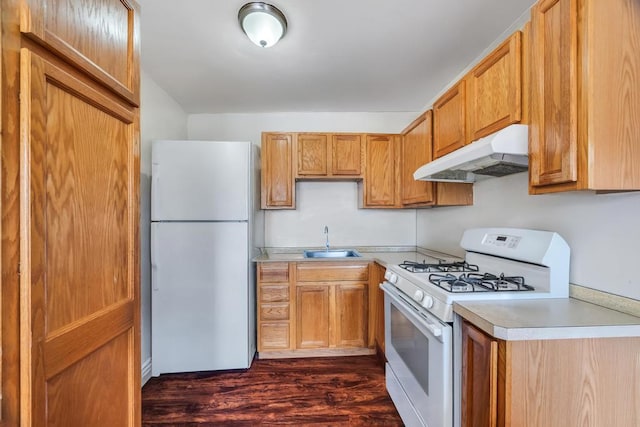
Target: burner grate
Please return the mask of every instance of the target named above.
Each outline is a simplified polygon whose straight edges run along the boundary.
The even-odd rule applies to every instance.
[[[465,261],[449,262],[441,260],[437,263],[427,263],[424,260],[422,263],[410,261],[405,261],[399,265],[400,267],[408,271],[415,273],[452,272],[478,272],[480,268],[476,265],[470,264]]]
[[[531,291],[535,288],[525,284],[525,279],[521,276],[505,276],[503,273],[498,276],[488,273],[477,273],[471,272],[462,274],[457,276],[449,273],[443,275],[436,273],[430,274],[429,279],[430,282],[450,292],[462,292],[515,291]]]

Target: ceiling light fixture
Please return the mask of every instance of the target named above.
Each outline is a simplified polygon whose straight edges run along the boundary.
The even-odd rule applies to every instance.
[[[266,48],[274,45],[285,35],[287,28],[287,21],[283,13],[278,9],[272,5],[262,2],[252,2],[246,4],[239,9],[238,18],[241,27],[250,40],[258,46]]]

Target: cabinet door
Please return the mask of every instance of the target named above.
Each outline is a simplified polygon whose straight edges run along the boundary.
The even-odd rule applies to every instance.
[[[396,157],[396,138],[392,135],[366,135],[365,144],[365,173],[363,182],[364,188],[364,208],[391,208],[396,207],[397,198]]]
[[[434,121],[434,158],[438,158],[455,150],[464,146],[466,142],[466,114],[465,81],[461,80],[439,99],[435,102],[433,107]]]
[[[369,292],[369,323],[368,327],[369,331],[369,347],[372,348],[376,345],[381,349],[384,355],[385,348],[384,329],[384,293],[379,286],[384,280],[384,276],[386,268],[377,263],[373,263],[370,269]]]
[[[310,134],[300,133],[296,135],[297,155],[297,174],[300,176],[327,176],[327,160],[328,136],[325,134]]]
[[[367,284],[341,284],[335,286],[335,345],[338,347],[366,347],[367,337]]]
[[[134,426],[140,423],[140,350],[138,197],[139,167],[138,111],[124,107],[80,75],[45,59],[23,47],[21,51],[20,79],[22,99],[20,106],[21,185],[20,293],[21,365],[22,425],[115,426]]]
[[[329,337],[330,311],[329,306],[330,290],[330,286],[326,285],[300,285],[296,287],[296,349],[328,348],[330,343]]]
[[[295,192],[292,157],[293,147],[293,138],[292,134],[288,133],[277,134],[273,133],[264,133],[262,136],[262,173],[261,177],[262,183],[261,199],[262,209],[295,209]]]
[[[416,181],[413,177],[413,173],[421,166],[432,160],[432,111],[430,110],[412,123],[403,133],[401,141],[401,158],[400,162],[401,188],[401,201],[403,205],[421,205],[433,203],[434,199],[434,183],[425,181]]]
[[[461,426],[466,427],[496,427],[498,397],[497,382],[498,360],[498,343],[496,339],[492,338],[465,321],[462,327],[462,402]]]
[[[362,135],[334,134],[331,140],[331,174],[341,176],[354,176],[359,177],[362,173],[362,148],[361,143]]]
[[[537,186],[574,182],[578,180],[577,161],[577,92],[578,88],[577,35],[577,0],[541,0],[532,9],[532,60],[530,128],[530,146],[529,165],[531,186]]]
[[[522,110],[522,33],[517,31],[490,54],[466,76],[467,92],[467,111],[469,130],[469,142],[474,141],[497,131],[509,125],[520,121]]]

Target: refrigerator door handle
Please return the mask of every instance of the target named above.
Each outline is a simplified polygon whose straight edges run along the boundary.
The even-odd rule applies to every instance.
[[[158,250],[157,245],[155,241],[155,236],[157,236],[159,224],[155,223],[151,223],[151,251],[150,258],[151,256],[152,279],[152,288],[155,292],[159,290],[159,283],[158,285],[159,277],[157,274],[158,270]],[[153,279],[155,275],[155,280]]]
[[[157,218],[161,218],[160,194],[159,190],[160,174],[159,176],[160,163],[152,163],[152,179],[151,190],[152,196],[151,198],[152,202],[152,206],[151,210],[152,220]]]

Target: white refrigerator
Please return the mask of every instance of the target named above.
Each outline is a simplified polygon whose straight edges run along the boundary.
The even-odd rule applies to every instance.
[[[152,288],[152,376],[164,373],[250,368],[256,349],[255,294],[255,269],[251,260],[264,244],[264,222],[259,200],[260,166],[258,147],[248,142],[182,141],[152,141],[151,238]]]

